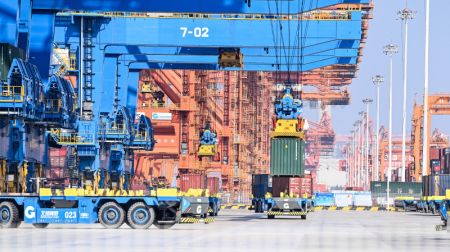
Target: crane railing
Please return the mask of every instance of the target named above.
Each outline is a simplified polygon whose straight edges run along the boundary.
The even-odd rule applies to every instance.
[[[119,18],[147,18],[170,19],[176,18],[177,19],[203,19],[226,20],[351,20],[351,12],[358,12],[362,11],[362,6],[342,9],[336,10],[316,10],[299,14],[284,15],[270,14],[217,14],[195,13],[158,13],[136,12],[95,12],[73,11],[63,11],[56,14],[59,16],[85,16]]]
[[[22,86],[13,86],[5,85],[1,87],[0,102],[23,102],[25,94],[24,93],[24,87]]]
[[[45,109],[46,113],[57,114],[55,113],[60,113],[60,108],[61,110],[62,103],[60,99],[46,99],[45,102]]]

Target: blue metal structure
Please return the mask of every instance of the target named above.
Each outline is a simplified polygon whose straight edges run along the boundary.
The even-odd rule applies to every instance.
[[[293,95],[292,94],[292,90],[288,87],[284,92],[283,97],[279,100],[277,99],[274,104],[275,112],[277,119],[298,119],[300,116],[302,112],[302,103],[300,99],[294,99]]]
[[[34,186],[30,179],[34,177],[39,177],[42,171],[42,166],[45,162],[45,141],[42,127],[38,125],[43,118],[44,112],[43,85],[35,66],[23,61],[19,59],[14,59],[10,70],[8,74],[8,81],[5,83],[1,83],[0,106],[1,136],[0,159],[4,161],[0,164],[0,173],[2,176],[2,183],[0,183],[0,190],[3,192],[12,192],[19,193],[30,192],[34,190]]]
[[[4,31],[0,40],[24,49],[27,61],[15,60],[6,83],[2,83],[0,102],[1,158],[0,175],[8,178],[0,184],[1,192],[35,192],[40,184],[29,181],[41,177],[42,167],[46,165],[46,149],[50,146],[69,146],[73,151],[76,174],[72,186],[94,193],[100,190],[127,190],[133,173],[133,150],[152,150],[155,143],[150,120],[142,116],[136,118],[139,71],[143,69],[219,69],[221,52],[239,52],[242,63],[240,68],[227,68],[227,70],[306,71],[338,64],[356,65],[361,42],[364,10],[356,8],[328,11],[319,9],[340,4],[358,4],[369,5],[370,0],[318,0],[264,1],[239,0],[217,1],[196,0],[188,2],[180,0],[158,1],[136,0],[125,1],[107,0],[76,1],[72,0],[0,0],[0,30]],[[49,211],[46,206],[55,200],[72,201],[78,205],[70,210],[53,211],[69,222],[74,211],[81,217],[80,207],[91,207],[90,221],[103,215],[94,215],[105,206],[113,217],[124,211],[111,204],[114,200],[127,211],[134,211],[129,205],[138,199],[110,197],[106,200],[98,196],[89,204],[84,197],[69,198],[53,196],[49,198],[33,195],[29,197],[0,198],[0,211],[7,217],[4,222],[17,221],[18,211],[33,205],[38,212]],[[145,206],[157,206],[156,218],[162,225],[166,220],[173,223],[174,215],[168,214],[177,208],[156,198],[151,205],[145,198]],[[182,198],[192,204],[180,203],[183,212],[204,215],[189,199]],[[54,56],[60,61],[58,49],[64,50],[71,63],[53,62],[50,57]],[[61,73],[65,74],[76,77],[76,83],[70,83],[63,78]],[[304,201],[294,200],[293,204],[303,209],[307,208]],[[24,220],[44,224],[49,220],[28,218]],[[115,226],[117,220],[104,220],[104,225]],[[139,204],[140,216],[147,216]],[[105,200],[103,205],[94,203]],[[272,202],[274,210],[278,204]]]
[[[450,200],[446,199],[440,204],[439,209],[439,214],[441,218],[442,222],[442,224],[436,226],[436,230],[439,231],[445,230],[449,231],[448,228],[448,218],[450,210],[449,208]]]

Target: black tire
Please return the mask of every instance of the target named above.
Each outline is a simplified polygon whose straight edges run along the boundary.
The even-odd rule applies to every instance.
[[[264,213],[264,205],[262,201],[260,201],[259,204],[259,213]]]
[[[159,224],[156,222],[155,221],[154,226],[157,227],[159,229],[169,229],[175,225],[175,223],[169,223]]]
[[[301,215],[301,219],[304,220],[308,219],[307,218],[307,216],[305,215]]]
[[[275,215],[268,215],[268,219],[275,219]]]
[[[17,228],[20,224],[21,222],[19,216],[19,212],[17,207],[14,203],[6,201],[1,203],[0,204],[0,227],[5,228]]]
[[[218,216],[218,214],[220,207],[218,206],[214,212],[214,216]]]
[[[45,228],[50,224],[46,223],[33,223],[32,225],[36,228],[41,229]]]
[[[137,202],[130,206],[128,210],[127,215],[127,223],[131,228],[136,229],[147,229],[153,224],[155,217],[155,212],[153,208],[147,206],[145,203],[141,202]]]
[[[98,214],[99,221],[105,228],[112,229],[116,229],[123,225],[125,218],[125,212],[122,208],[121,206],[114,202],[107,202],[100,207]]]

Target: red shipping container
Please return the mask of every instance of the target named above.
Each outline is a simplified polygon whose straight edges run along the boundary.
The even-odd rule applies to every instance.
[[[45,170],[45,178],[50,179],[60,179],[66,177],[65,170],[63,167],[54,167],[46,169]]]
[[[179,183],[179,187],[181,191],[186,192],[190,189],[205,189],[205,175],[201,174],[181,174],[180,176]]]
[[[220,181],[221,180],[217,177],[208,177],[207,180],[207,189],[209,190],[210,194],[215,194],[219,193],[220,189],[219,185]]]
[[[341,171],[345,171],[346,169],[346,160],[339,160],[339,167]]]
[[[429,153],[429,159],[432,160],[439,160],[441,155],[440,155],[441,150],[436,148],[430,148]]]
[[[327,186],[324,184],[316,184],[314,187],[314,192],[327,192]]]
[[[312,186],[313,186],[312,180],[313,180],[311,176],[305,176],[305,177],[301,179],[300,196],[302,196],[306,195],[307,197],[311,197],[312,195],[313,190]]]
[[[58,148],[54,148],[50,147],[49,150],[49,157],[63,157],[63,156],[65,157],[67,153],[67,148],[65,147]]]
[[[290,178],[289,181],[289,185],[291,186],[296,185],[300,185],[302,182],[302,178],[294,177],[296,178]]]
[[[64,156],[60,157],[50,157],[49,160],[48,167],[51,168],[55,167],[62,168],[66,167],[66,157]]]

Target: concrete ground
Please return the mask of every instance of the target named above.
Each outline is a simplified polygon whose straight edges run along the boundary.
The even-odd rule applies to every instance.
[[[325,211],[310,213],[307,220],[289,217],[278,217],[273,220],[268,220],[265,214],[256,214],[247,210],[222,210],[214,223],[210,224],[179,224],[168,230],[159,230],[153,227],[148,230],[132,230],[125,225],[119,230],[106,230],[100,224],[90,225],[50,225],[45,229],[35,229],[30,225],[22,224],[19,229],[0,229],[0,251],[77,251],[90,252],[125,251],[237,251],[297,251],[416,251],[447,250],[450,246],[450,232],[435,232],[435,225],[440,223],[439,217],[414,213],[386,212],[329,212]]]

